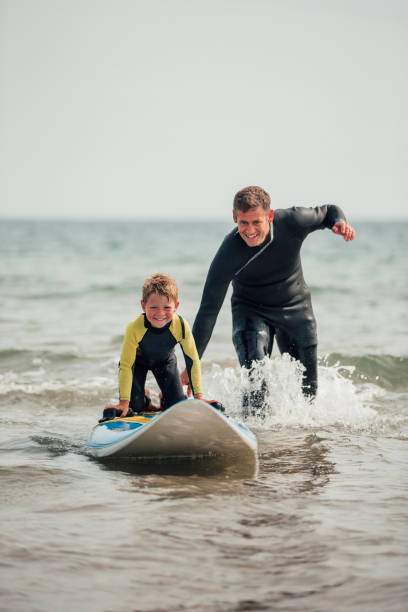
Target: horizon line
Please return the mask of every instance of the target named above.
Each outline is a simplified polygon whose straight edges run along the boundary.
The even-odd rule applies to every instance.
[[[94,222],[98,223],[111,222],[138,222],[147,223],[151,222],[168,223],[216,222],[228,222],[233,220],[228,217],[223,218],[217,217],[195,217],[187,218],[175,217],[171,218],[153,217],[96,217],[92,216],[86,217],[72,217],[68,216],[64,217],[42,216],[38,217],[28,216],[21,217],[5,216],[0,216],[0,221],[11,222],[15,222],[19,221],[24,222]],[[404,222],[408,221],[408,216],[401,216],[389,217],[357,216],[353,218],[353,222]]]

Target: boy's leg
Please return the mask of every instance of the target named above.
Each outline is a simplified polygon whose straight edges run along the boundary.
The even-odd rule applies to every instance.
[[[145,409],[146,405],[145,398],[145,385],[148,368],[140,363],[135,362],[133,368],[133,376],[131,394],[129,405],[129,409],[135,412],[141,412]]]
[[[157,382],[162,394],[162,406],[165,409],[180,401],[186,399],[180,379],[180,376],[178,371],[176,355],[172,353],[167,361],[152,368],[152,372]]]

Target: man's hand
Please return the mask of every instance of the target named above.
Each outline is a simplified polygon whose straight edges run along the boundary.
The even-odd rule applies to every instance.
[[[192,396],[192,389],[190,383],[190,382],[187,371],[188,370],[184,369],[180,376],[181,383],[183,386],[187,386],[187,396],[190,397]]]
[[[339,221],[331,228],[332,232],[336,234],[344,237],[344,240],[349,241],[353,240],[355,236],[355,231],[347,222],[343,221]]]

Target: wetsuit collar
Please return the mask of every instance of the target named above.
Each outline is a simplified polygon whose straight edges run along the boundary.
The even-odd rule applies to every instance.
[[[160,334],[164,332],[169,328],[172,323],[172,321],[171,321],[163,327],[161,328],[157,328],[151,325],[146,316],[146,313],[143,313],[144,317],[144,324],[147,329],[156,334]]]
[[[273,240],[274,233],[273,232],[273,220],[270,224],[270,233],[269,231],[270,241],[266,238],[263,244],[264,245],[260,245],[261,248],[238,270],[234,274],[235,276],[239,274],[245,267],[255,259],[270,245]]]

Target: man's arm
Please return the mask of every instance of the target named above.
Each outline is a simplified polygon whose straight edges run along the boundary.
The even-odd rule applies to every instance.
[[[227,236],[217,252],[210,266],[205,284],[199,309],[195,319],[192,331],[199,357],[201,358],[210,339],[220,310],[224,301],[228,288],[234,273],[234,258],[228,253],[229,249],[228,245],[230,236]],[[191,387],[187,371],[187,368],[180,375],[182,385],[188,387],[188,395],[191,396]]]
[[[354,229],[348,224],[345,214],[339,206],[331,204],[313,207],[295,207],[286,210],[291,211],[289,219],[293,229],[298,236],[303,239],[310,233],[320,229],[329,228],[335,233],[343,236],[346,241],[352,240],[355,234]]]
[[[194,322],[192,330],[196,345],[199,357],[201,358],[211,337],[219,312],[222,306],[230,283],[233,277],[235,270],[239,268],[240,262],[235,261],[233,245],[234,238],[229,235],[224,241],[217,252],[210,266],[205,284],[199,309]]]

